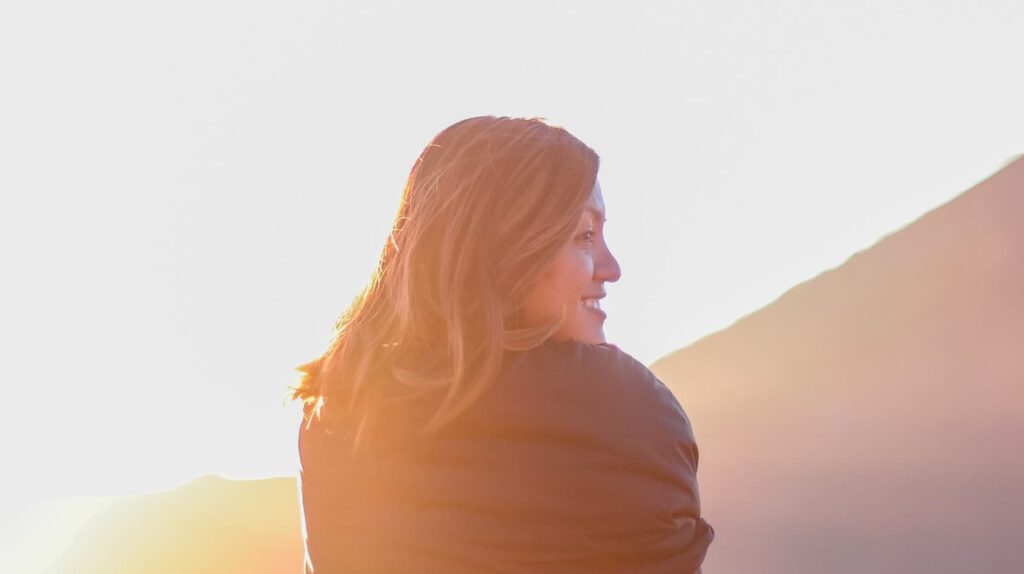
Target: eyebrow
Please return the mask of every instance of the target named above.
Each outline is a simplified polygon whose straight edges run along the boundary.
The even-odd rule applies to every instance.
[[[589,206],[585,207],[585,211],[590,213],[594,215],[597,220],[602,223],[606,222],[607,219],[602,212],[592,207]]]

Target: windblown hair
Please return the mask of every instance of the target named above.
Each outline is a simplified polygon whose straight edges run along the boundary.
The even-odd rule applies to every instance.
[[[570,237],[594,186],[599,165],[598,155],[565,129],[545,123],[543,119],[482,116],[459,121],[437,134],[418,157],[406,182],[396,218],[370,282],[336,323],[332,343],[320,357],[295,369],[303,374],[291,397],[303,400],[306,420],[314,416],[346,421],[356,433],[353,449],[378,426],[388,424],[387,404],[436,392],[444,395],[429,421],[418,430],[429,435],[446,425],[478,399],[498,377],[506,351],[521,351],[540,345],[558,330],[564,315],[551,324],[525,325],[521,308],[527,291],[554,260]]]

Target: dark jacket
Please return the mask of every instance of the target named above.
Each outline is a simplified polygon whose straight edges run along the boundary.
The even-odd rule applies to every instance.
[[[308,573],[589,573],[683,574],[697,572],[715,532],[701,517],[697,480],[698,451],[688,418],[670,391],[642,364],[612,345],[592,345],[569,339],[510,354],[496,385],[436,437],[424,440],[411,433],[397,434],[357,457],[350,456],[344,433],[327,433],[317,419],[300,431],[301,489]],[[419,420],[411,410],[388,413],[397,421]]]

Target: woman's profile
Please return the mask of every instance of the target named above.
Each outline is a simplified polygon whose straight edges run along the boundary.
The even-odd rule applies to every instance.
[[[483,116],[460,121],[438,133],[418,157],[407,180],[396,218],[371,281],[337,322],[332,343],[320,357],[298,368],[303,375],[292,396],[305,402],[299,436],[300,482],[307,574],[440,572],[698,573],[714,532],[701,515],[696,477],[698,452],[688,417],[670,391],[641,363],[605,340],[600,300],[622,273],[604,238],[605,205],[597,178],[599,159],[595,152],[564,129],[538,119]]]

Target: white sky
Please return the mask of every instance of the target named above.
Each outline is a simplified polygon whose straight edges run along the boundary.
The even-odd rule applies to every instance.
[[[74,494],[124,494],[169,487],[208,472],[248,477],[294,473],[298,407],[281,403],[294,367],[324,350],[332,325],[373,271],[411,164],[433,134],[458,119],[481,114],[543,116],[566,127],[601,153],[609,242],[623,269],[622,280],[608,286],[606,335],[646,364],[736,320],[977,183],[1024,148],[1024,3],[1007,1],[568,2],[418,2],[114,2],[10,2],[0,7],[0,261],[2,265],[0,442],[9,492],[0,504]]]

